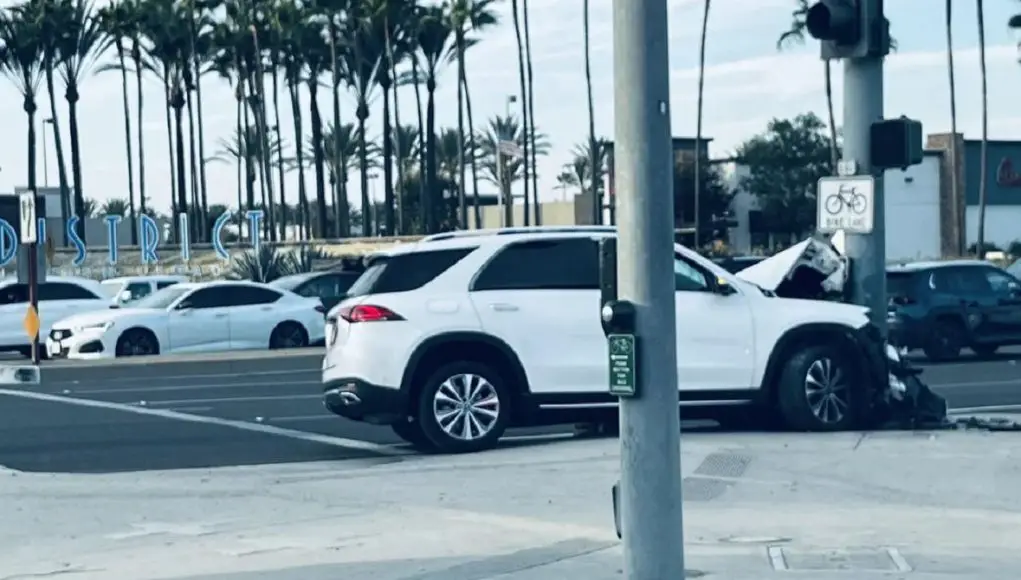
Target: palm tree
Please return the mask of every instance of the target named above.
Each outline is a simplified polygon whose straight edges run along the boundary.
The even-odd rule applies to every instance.
[[[356,99],[356,117],[358,121],[358,133],[365,136],[367,130],[366,126],[370,111],[369,102],[373,95],[373,89],[378,85],[389,85],[389,80],[381,80],[380,75],[387,76],[386,69],[383,62],[384,51],[381,43],[385,18],[378,14],[376,18],[367,18],[356,23],[356,28],[351,31],[349,41],[353,45],[343,52],[346,59],[345,66],[349,75],[348,81]],[[367,143],[361,139],[359,157],[361,206],[363,210],[363,234],[373,231],[378,224],[374,224],[370,212],[365,212],[371,205],[369,194],[369,164]],[[388,118],[390,113],[388,99],[384,98],[384,113]],[[393,228],[393,216],[390,210],[387,226]],[[383,97],[388,97],[387,90]]]
[[[128,68],[127,62],[128,52],[125,48],[125,44],[130,42],[134,31],[131,9],[126,0],[108,5],[97,14],[106,37],[105,49],[112,45],[116,49],[117,63],[115,67],[103,67],[99,70],[116,69],[121,75],[122,102],[125,131],[126,160],[128,183],[128,207],[132,220],[136,220],[134,165],[131,125],[131,111],[129,97]],[[137,222],[131,226],[131,245],[138,245],[138,233]]]
[[[597,151],[596,142],[593,91],[591,69],[590,28],[590,0],[583,0],[583,26],[585,61],[585,76],[586,80],[589,134],[590,167],[597,167],[595,156]],[[600,198],[595,180],[591,180],[590,191],[593,206],[593,224],[602,224],[602,202]]]
[[[953,49],[952,20],[952,0],[945,0],[944,8],[945,16],[945,30],[948,76],[950,96],[951,138],[950,154],[951,196],[954,206],[955,223],[960,224],[964,221],[960,213],[960,203],[958,199],[957,158],[958,149],[955,72]],[[965,237],[962,232],[957,243],[958,254],[963,254],[965,243]]]
[[[340,198],[348,195],[348,179],[354,168],[354,162],[360,159],[360,153],[363,141],[358,129],[354,124],[346,123],[338,127],[330,123],[324,128],[321,146],[325,157],[336,161],[328,165],[328,178],[334,197],[332,201],[334,210],[335,219],[339,219]],[[366,148],[370,166],[374,164],[377,149],[374,143],[368,142]],[[310,139],[306,146],[306,155],[312,159],[315,146]]]
[[[0,11],[0,73],[12,82],[22,97],[22,106],[27,122],[27,176],[28,188],[33,191],[36,187],[36,165],[37,152],[36,129],[37,97],[43,74],[41,65],[44,51],[40,41],[41,37],[37,19],[24,19],[20,14]]]
[[[694,202],[694,248],[699,248],[700,232],[700,213],[699,209],[701,193],[701,163],[702,159],[701,146],[703,123],[703,111],[704,79],[707,33],[707,29],[710,11],[711,0],[704,0],[704,6],[701,30],[699,56],[699,70],[697,96],[697,113],[695,147],[694,168],[694,188],[693,192]],[[833,151],[831,146],[831,156]]]
[[[497,186],[501,192],[509,192],[512,184],[519,180],[523,180],[527,174],[526,169],[526,158],[507,155],[497,155],[499,141],[512,141],[523,148],[523,144],[529,137],[522,123],[514,116],[503,117],[495,116],[489,122],[487,129],[476,137],[479,147],[478,153],[483,179]],[[545,156],[549,150],[549,144],[546,136],[538,131],[535,137],[537,153]]]
[[[433,233],[436,228],[436,216],[433,205],[434,199],[440,191],[437,176],[437,159],[435,125],[435,94],[440,67],[449,60],[456,48],[453,30],[442,6],[422,6],[417,32],[419,52],[417,56],[421,61],[421,67],[424,75],[427,95],[425,136],[427,140],[425,154],[425,193],[422,203],[423,222],[426,234]]]
[[[110,215],[117,215],[123,217],[129,215],[129,203],[127,200],[119,198],[112,198],[103,203],[100,207],[98,213],[109,216]]]
[[[979,203],[977,233],[977,247],[979,259],[985,257],[985,218],[987,198],[987,173],[988,117],[988,100],[985,43],[984,0],[976,0],[981,84],[981,113],[982,119],[980,157]]]
[[[533,91],[533,73],[530,34],[528,0],[522,0],[522,20],[525,44],[525,58],[527,82],[527,95],[525,99],[527,103],[527,124],[529,136],[528,151],[530,152],[531,176],[531,182],[533,198],[533,206],[535,214],[534,224],[539,225],[541,221],[541,206],[539,200],[537,165],[537,155],[535,143],[536,136]],[[525,225],[529,224],[528,206],[526,201],[525,210]]]
[[[781,34],[776,44],[777,50],[782,50],[793,45],[800,45],[805,43],[807,30],[806,17],[811,6],[809,0],[796,0],[796,7],[792,14],[790,28]],[[839,159],[839,154],[837,136],[837,130],[833,102],[832,77],[830,61],[824,59],[824,75],[830,142],[831,167],[835,172]],[[705,12],[708,13],[708,5]]]
[[[518,5],[518,0],[512,0],[511,5],[518,55],[519,85],[521,98],[522,120],[526,137],[521,144],[523,155],[525,162],[522,166],[524,193],[524,202],[523,213],[524,225],[529,225],[530,204],[529,193],[529,171],[528,164],[529,156],[528,121],[527,76],[526,77],[524,47]],[[506,210],[509,216],[513,216],[513,210],[508,203]],[[512,225],[511,221],[507,221],[507,226]]]
[[[469,100],[465,58],[466,49],[477,42],[477,38],[469,38],[469,32],[480,32],[497,24],[498,19],[493,8],[494,0],[453,0],[449,7],[451,23],[454,31],[458,72],[457,87],[459,149],[458,150],[459,165],[457,181],[460,223],[462,228],[467,228],[465,158],[468,147],[465,140],[464,114],[466,109],[469,121],[468,136],[472,135],[474,131],[471,121],[471,109]],[[473,176],[473,210],[476,227],[481,227],[481,212],[475,162],[472,156]]]

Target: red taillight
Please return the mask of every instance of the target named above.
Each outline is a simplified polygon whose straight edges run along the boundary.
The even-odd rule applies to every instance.
[[[340,318],[350,323],[382,321],[397,321],[404,320],[403,317],[384,307],[372,305],[354,305],[341,308],[338,314]]]

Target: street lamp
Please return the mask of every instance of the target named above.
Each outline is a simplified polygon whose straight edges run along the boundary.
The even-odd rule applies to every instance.
[[[503,158],[505,154],[512,157],[521,156],[520,148],[511,135],[497,135],[496,160],[496,174],[499,190],[498,201],[501,227],[506,227],[512,225],[513,214],[506,216],[505,201],[504,197],[506,196],[506,203],[511,207],[510,211],[513,212],[513,200],[510,189],[510,182],[504,183]],[[517,97],[513,95],[507,95],[505,103],[505,112],[508,125],[511,118],[511,105],[517,102]]]

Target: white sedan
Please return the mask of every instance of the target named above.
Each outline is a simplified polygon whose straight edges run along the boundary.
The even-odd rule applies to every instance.
[[[325,309],[318,298],[306,298],[285,290],[251,282],[216,281],[204,283],[181,283],[160,290],[124,308],[114,306],[108,309],[75,315],[55,322],[46,341],[47,351],[52,358],[99,359],[129,356],[238,350],[296,348],[324,342]]]

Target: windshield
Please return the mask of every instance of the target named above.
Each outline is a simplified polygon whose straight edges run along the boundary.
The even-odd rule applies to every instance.
[[[165,309],[176,300],[191,290],[190,288],[175,286],[170,286],[139,300],[130,306],[138,308]]]
[[[124,283],[120,281],[105,281],[101,283],[101,288],[104,293],[107,297],[113,298],[117,297],[124,285]]]

